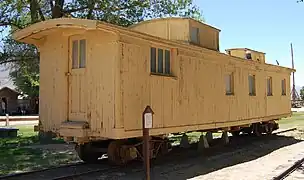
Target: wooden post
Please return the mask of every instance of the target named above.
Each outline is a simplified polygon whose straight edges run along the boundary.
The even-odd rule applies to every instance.
[[[149,129],[153,127],[153,116],[154,112],[152,110],[150,106],[146,106],[146,107],[142,115],[142,121],[143,135],[143,139],[144,141],[143,146],[144,164],[144,169],[146,180],[150,180],[150,156],[149,139],[150,139],[149,134]]]
[[[6,114],[6,126],[9,126],[9,116],[10,115]]]

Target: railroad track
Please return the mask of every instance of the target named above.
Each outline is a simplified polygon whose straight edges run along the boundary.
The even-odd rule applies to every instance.
[[[282,180],[289,176],[291,174],[298,169],[304,164],[304,158],[301,159],[297,161],[291,166],[287,169],[277,176],[272,179],[274,180]]]
[[[24,180],[29,179],[41,179],[60,180],[70,176],[71,177],[75,176],[75,177],[80,174],[84,174],[96,172],[105,170],[107,169],[105,165],[106,159],[102,160],[97,164],[89,164],[82,162],[65,165],[54,167],[39,170],[31,171],[20,173],[13,174],[2,176],[0,178],[2,180],[2,179],[9,180],[20,179]],[[63,177],[62,174],[66,174]]]
[[[65,168],[79,165],[86,164],[83,162],[78,162],[76,163],[69,164],[58,166],[57,166],[46,168],[41,169],[37,170],[30,171],[19,173],[14,173],[2,176],[0,176],[0,178],[1,180],[4,179],[15,177],[25,176],[26,175],[36,173],[40,173],[46,171],[55,170],[61,168]]]
[[[87,164],[82,162],[73,164],[66,165],[33,171],[15,174],[8,175],[0,177],[0,179],[12,180],[17,179],[28,180],[26,179],[34,180],[32,179],[55,180],[66,180],[78,178],[84,176],[88,176],[92,174],[98,173],[105,174],[117,171],[118,172],[123,169],[127,170],[122,167],[114,166],[110,166],[106,158],[104,158],[97,164]],[[296,130],[296,128],[290,128],[290,129],[278,131],[273,133],[273,135],[267,136],[261,138],[252,136],[241,135],[242,137],[230,138],[232,139],[231,143],[223,148],[221,145],[217,145],[206,150],[204,154],[210,158],[218,156],[222,156],[226,154],[231,156],[231,152],[238,151],[244,148],[255,141],[270,139],[276,135],[290,131]],[[193,144],[190,148],[184,149],[179,147],[175,147],[169,155],[163,158],[157,159],[152,161],[151,164],[158,165],[165,164],[168,162],[172,163],[182,161],[189,158],[196,158],[197,155],[202,155],[196,151],[197,144]],[[131,165],[128,165],[127,169],[132,169],[132,172],[142,171],[142,162],[136,162]]]

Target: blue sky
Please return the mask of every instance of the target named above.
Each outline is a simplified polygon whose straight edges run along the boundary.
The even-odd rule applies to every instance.
[[[220,49],[223,53],[226,48],[244,47],[249,48],[266,53],[266,63],[276,64],[277,59],[282,66],[291,67],[291,62],[290,43],[293,43],[295,67],[297,71],[295,74],[296,80],[296,85],[304,86],[304,7],[304,3],[297,3],[297,0],[215,0],[194,0],[194,3],[200,7],[203,13],[206,23],[221,29],[220,38]]]

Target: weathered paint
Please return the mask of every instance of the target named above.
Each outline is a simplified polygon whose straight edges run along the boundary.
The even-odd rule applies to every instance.
[[[198,28],[198,33],[199,41],[198,46],[213,50],[219,50],[219,34],[220,30],[218,29],[190,18],[161,18],[154,20],[149,20],[130,26],[130,29],[133,30],[169,40],[177,41],[183,43],[188,43],[192,44],[190,34],[191,36],[191,28],[194,27]]]
[[[14,34],[16,40],[34,44],[39,48],[41,57],[40,86],[40,117],[45,131],[51,130],[57,132],[63,127],[62,134],[72,136],[88,136],[98,138],[124,138],[141,136],[142,119],[142,112],[147,105],[151,106],[154,112],[153,127],[150,132],[151,135],[165,134],[174,132],[204,130],[241,125],[260,121],[276,119],[290,115],[290,84],[289,77],[292,69],[243,59],[241,53],[232,56],[218,52],[218,30],[188,19],[169,18],[165,21],[156,20],[134,26],[129,29],[97,21],[73,19],[57,19],[35,24]],[[86,39],[86,67],[80,70],[83,79],[73,82],[73,71],[71,67],[71,40]],[[171,62],[170,75],[163,75],[150,72],[150,47],[159,48],[170,51]],[[207,36],[200,36],[200,41],[205,43],[198,46],[185,43],[180,41],[189,41],[189,33],[191,25],[206,29]],[[225,77],[226,73],[233,73],[234,95],[225,95]],[[249,73],[256,76],[256,96],[249,96],[248,77]],[[74,130],[72,124],[61,125],[68,120],[72,122],[79,121],[89,123],[89,131],[76,130],[83,125],[75,125]],[[267,82],[268,76],[272,76],[273,92],[272,96],[266,96]],[[281,79],[286,79],[286,96],[281,95]],[[71,114],[71,108],[79,109],[79,114]],[[166,27],[161,28],[166,21]],[[76,93],[70,92],[75,89]],[[180,28],[176,27],[180,24]]]

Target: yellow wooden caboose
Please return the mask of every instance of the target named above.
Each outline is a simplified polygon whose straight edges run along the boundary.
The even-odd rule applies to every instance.
[[[49,20],[32,25],[15,33],[14,38],[19,41],[35,45],[40,51],[40,118],[42,131],[52,131],[68,140],[76,142],[81,158],[85,160],[96,160],[100,153],[93,153],[91,146],[105,147],[103,152],[107,152],[110,160],[117,161],[135,158],[134,152],[142,135],[142,112],[147,105],[151,106],[154,112],[153,121],[153,126],[150,130],[151,138],[160,140],[159,136],[178,132],[222,130],[226,131],[254,133],[270,132],[275,129],[275,120],[291,115],[290,95],[290,75],[293,69],[265,63],[265,54],[260,52],[244,48],[232,49],[227,50],[227,54],[219,52],[219,29],[189,18],[164,18],[145,21],[126,28],[94,20],[62,18]],[[116,153],[117,148],[124,152],[126,157],[121,157],[123,153]],[[128,148],[121,147],[128,143]]]

